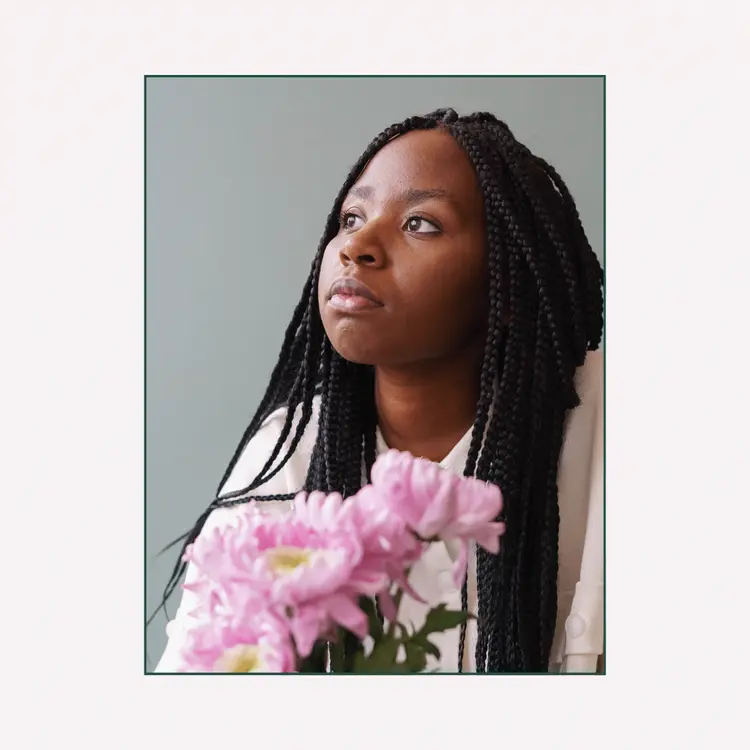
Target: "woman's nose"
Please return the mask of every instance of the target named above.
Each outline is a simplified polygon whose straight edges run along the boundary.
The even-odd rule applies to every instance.
[[[340,262],[344,265],[353,264],[379,267],[385,263],[385,253],[383,245],[373,224],[363,228],[349,236],[339,251]]]

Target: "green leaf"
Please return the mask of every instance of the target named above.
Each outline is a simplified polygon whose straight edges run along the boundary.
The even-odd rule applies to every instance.
[[[369,633],[376,641],[383,637],[383,625],[378,615],[374,600],[366,597],[361,597],[359,600],[359,606],[368,617],[369,629]]]
[[[333,643],[331,649],[331,671],[335,673],[340,673],[345,671],[344,659],[345,657],[345,640],[342,633],[340,633],[337,642]]]
[[[441,655],[441,653],[437,646],[427,639],[426,635],[416,634],[409,640],[417,645],[424,651],[439,660]]]
[[[400,623],[396,622],[395,625],[397,630],[399,631],[401,640],[405,642],[405,641],[409,639],[410,635],[404,625]]]
[[[399,639],[393,638],[383,638],[376,642],[368,660],[373,664],[379,667],[387,668],[395,664],[401,643]]]
[[[364,652],[364,647],[362,643],[356,635],[348,631],[345,631],[344,646],[344,650],[345,656],[342,671],[346,673],[352,673],[354,661],[356,654]]]
[[[469,613],[458,611],[447,610],[447,605],[443,603],[428,613],[423,626],[420,630],[417,635],[421,636],[425,636],[435,632],[443,632],[455,628],[474,616]]]
[[[419,645],[411,641],[410,641],[405,644],[406,656],[405,666],[409,672],[417,673],[423,671],[426,667],[427,662],[425,652],[421,649]]]
[[[364,653],[357,653],[354,660],[352,671],[354,673],[365,674],[371,672],[370,665],[368,660]]]
[[[390,638],[386,636],[375,642],[374,648],[369,657],[365,657],[364,653],[358,653],[354,660],[354,673],[381,673],[404,672],[404,666],[397,663],[398,650],[401,645],[401,640],[394,638]]]

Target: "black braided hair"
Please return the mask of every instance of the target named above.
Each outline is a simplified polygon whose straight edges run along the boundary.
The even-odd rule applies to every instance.
[[[217,496],[190,531],[171,544],[194,542],[213,509],[255,500],[290,499],[295,495],[260,496],[252,493],[276,474],[294,453],[313,414],[313,397],[320,396],[316,438],[303,490],[337,491],[348,498],[368,480],[375,460],[377,418],[374,395],[374,368],[345,361],[333,348],[323,329],[316,292],[324,250],[338,232],[342,202],[372,157],[391,139],[414,130],[440,128],[452,135],[467,154],[475,170],[484,201],[489,300],[488,323],[476,413],[464,474],[497,484],[503,490],[506,533],[498,556],[477,549],[478,630],[475,656],[477,671],[511,672],[547,670],[557,614],[558,528],[557,472],[566,414],[580,403],[574,387],[574,372],[600,343],[603,329],[603,271],[585,235],[573,197],[555,170],[517,141],[506,124],[485,111],[459,117],[453,109],[442,109],[392,125],[373,140],[350,171],[336,199],[266,391],[221,480]],[[233,492],[219,494],[248,443],[272,411],[287,406],[283,432],[264,467],[248,486]],[[177,586],[185,568],[181,554],[164,591],[161,608]],[[291,433],[297,409],[302,413],[285,455],[278,457]],[[466,629],[461,630],[458,669],[462,670]],[[467,584],[463,584],[462,605],[467,607]]]

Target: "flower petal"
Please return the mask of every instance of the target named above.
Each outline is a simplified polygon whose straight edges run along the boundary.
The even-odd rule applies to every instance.
[[[327,623],[325,618],[320,611],[312,607],[304,607],[297,610],[297,616],[291,619],[290,623],[290,627],[296,646],[298,655],[303,658],[307,658],[312,651],[314,645],[325,628]]]
[[[500,547],[500,542],[499,538],[505,531],[505,524],[502,522],[490,522],[475,530],[474,535],[477,544],[492,554],[498,554]]]
[[[385,619],[392,622],[396,620],[397,614],[396,606],[390,593],[391,592],[385,591],[380,593],[377,597],[379,608],[382,614]]]
[[[467,540],[461,540],[460,544],[458,557],[452,569],[454,585],[458,588],[462,587],[466,573],[468,557],[468,552],[469,546]]]
[[[329,597],[327,600],[327,608],[330,615],[333,620],[362,639],[368,634],[368,621],[365,614],[351,599],[344,595],[340,594]]]
[[[411,586],[406,575],[403,573],[393,577],[395,583],[397,583],[407,594],[418,602],[423,604],[427,604],[426,600],[421,597]]]
[[[449,481],[446,471],[445,481],[440,482],[425,509],[419,524],[418,532],[421,537],[429,539],[439,534],[447,523],[453,520],[456,509],[456,495],[453,483]]]

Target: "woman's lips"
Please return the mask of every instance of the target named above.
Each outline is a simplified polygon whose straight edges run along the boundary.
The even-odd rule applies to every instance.
[[[328,305],[333,308],[349,312],[351,312],[382,307],[382,305],[374,302],[369,299],[359,295],[334,294],[329,300]]]
[[[355,312],[383,307],[383,304],[368,287],[356,279],[349,277],[343,277],[335,280],[330,289],[328,297],[328,303],[330,307],[347,312]]]

